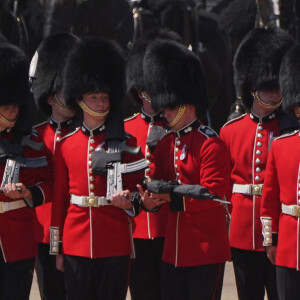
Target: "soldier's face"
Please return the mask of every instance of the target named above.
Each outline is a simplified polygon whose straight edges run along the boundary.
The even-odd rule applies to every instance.
[[[268,104],[275,105],[281,101],[282,95],[281,91],[278,89],[262,89],[258,91],[258,94],[260,98],[263,102]]]
[[[83,100],[86,105],[92,110],[96,112],[102,112],[100,113],[107,111],[110,105],[110,101],[109,96],[107,93],[87,93],[83,95]]]
[[[12,122],[16,120],[19,112],[19,105],[13,104],[12,105],[8,105],[0,106],[0,114],[6,119]]]
[[[169,125],[170,124],[172,123],[172,122],[176,116],[178,111],[178,107],[174,107],[176,108],[165,108],[164,111],[164,117]]]

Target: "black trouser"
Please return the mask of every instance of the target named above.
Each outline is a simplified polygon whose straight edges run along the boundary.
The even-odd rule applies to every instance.
[[[297,271],[296,269],[278,266],[276,266],[277,284],[278,293],[279,297],[280,300],[299,300],[300,298],[300,290],[299,292],[300,284],[300,271]]]
[[[31,288],[33,276],[34,264],[34,258],[27,259],[14,262],[5,263],[2,252],[0,249],[0,295],[0,299],[11,300],[28,300],[30,295]]]
[[[90,300],[100,299],[103,300],[125,300],[128,286],[129,260],[129,256],[111,257],[92,259],[83,257],[64,255],[64,263],[67,299],[72,300]]]
[[[238,296],[240,300],[263,300],[265,293],[265,288],[267,290],[268,300],[277,300],[278,298],[276,280],[276,270],[274,265],[272,265],[267,257],[265,252],[251,251],[243,250],[235,248],[232,248],[232,257],[234,269],[237,288]]]
[[[50,246],[49,244],[41,243],[38,246],[38,255],[35,266],[38,282],[41,299],[50,300],[62,300],[66,299],[65,282],[64,273],[56,269],[56,255],[49,255]]]
[[[130,291],[132,300],[161,300],[161,273],[162,255],[164,240],[164,238],[155,238],[150,240],[148,239],[134,239],[136,258],[131,260],[130,273]]]
[[[224,273],[225,263],[199,266],[185,267],[178,267],[162,262],[162,296],[164,300],[210,300],[221,299]]]

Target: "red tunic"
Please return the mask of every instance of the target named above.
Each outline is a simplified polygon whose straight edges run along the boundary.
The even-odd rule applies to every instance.
[[[99,147],[106,147],[105,142],[105,124],[91,131],[84,126],[84,125],[73,133],[67,136],[60,141],[57,146],[54,158],[55,166],[55,181],[51,225],[59,229],[60,240],[62,240],[62,250],[64,254],[93,258],[127,255],[131,253],[131,246],[129,224],[129,220],[124,211],[116,207],[109,205],[97,207],[83,207],[70,203],[70,195],[83,196],[89,196],[93,194],[96,196],[106,196],[107,175],[94,175],[91,169],[91,153]],[[135,186],[137,181],[135,172],[131,174],[123,175],[123,189],[136,190]],[[135,156],[124,154],[123,161],[128,162],[136,160]],[[135,140],[131,138],[126,141],[129,146],[135,145]]]
[[[225,145],[212,130],[207,127],[202,125],[197,120],[189,125],[177,132],[172,132],[165,136],[158,144],[155,151],[155,164],[154,179],[162,179],[168,181],[178,180],[182,184],[199,184],[205,187],[212,193],[223,197],[229,185],[229,157]],[[192,198],[185,197],[183,201],[184,211],[171,211],[169,215],[163,253],[163,261],[170,264],[180,267],[203,265],[209,264],[222,263],[230,258],[230,252],[226,222],[226,211],[220,203],[209,200],[200,201]]]
[[[290,205],[296,205],[300,208],[300,141],[299,130],[289,135],[285,135],[277,139],[273,143],[269,155],[264,186],[261,208],[261,218],[269,218],[272,222],[272,233],[278,233],[278,243],[276,257],[276,265],[300,269],[300,218],[286,214],[281,212],[281,204]]]
[[[64,121],[65,122],[58,123],[51,118],[49,122],[45,122],[34,127],[34,128],[39,134],[43,141],[45,145],[54,156],[56,144],[61,138],[70,132],[70,126],[72,122],[72,119]],[[50,238],[49,229],[51,221],[51,214],[52,202],[48,202],[36,208],[36,214],[35,231],[38,244],[39,243],[50,243]]]
[[[125,121],[125,131],[129,133],[135,137],[137,141],[137,145],[141,147],[141,151],[149,166],[153,162],[154,156],[154,151],[155,147],[149,148],[146,142],[149,134],[151,130],[154,126],[159,126],[166,129],[166,126],[162,115],[156,115],[152,118],[144,113],[140,113]],[[169,209],[169,205],[163,205],[158,212],[147,212],[142,210],[138,216],[133,219],[133,238],[152,239],[158,237],[164,237],[165,235],[167,221]],[[151,171],[150,167],[139,174],[139,183],[142,184],[145,178],[151,177]]]
[[[251,113],[242,116],[225,124],[220,133],[220,137],[225,143],[230,154],[231,168],[231,184],[263,184],[268,153],[269,146],[271,142],[271,138],[279,135],[278,122],[275,112],[260,119]],[[262,228],[260,218],[260,211],[261,195],[247,195],[240,193],[234,193],[231,195],[232,209],[230,231],[230,246],[241,249],[247,250],[264,251],[262,243]]]
[[[31,258],[37,256],[37,246],[34,231],[35,210],[31,208],[25,207],[1,213],[0,214],[0,245],[6,262],[11,262]],[[47,202],[51,200],[53,187],[52,183],[53,167],[51,160],[51,152],[50,154],[45,146],[41,153],[25,146],[23,155],[25,158],[46,157],[48,162],[48,166],[33,168],[21,168],[20,172],[19,181],[28,187],[33,186],[37,186],[37,191],[40,195],[39,197],[41,202]],[[10,202],[18,200],[4,196],[4,194],[0,193],[0,202]],[[0,163],[0,173],[3,177],[5,167],[5,163]],[[12,136],[11,132],[4,136],[2,132],[1,139],[6,139],[10,140]],[[37,142],[42,142],[42,140],[35,136],[32,136],[31,139]]]

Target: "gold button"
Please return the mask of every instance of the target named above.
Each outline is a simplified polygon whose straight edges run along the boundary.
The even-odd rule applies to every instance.
[[[94,147],[91,146],[89,149],[90,151],[94,151]]]
[[[94,184],[91,184],[90,187],[92,189],[94,189]]]
[[[94,177],[92,176],[90,176],[90,181],[94,181]]]
[[[90,143],[94,143],[96,141],[94,139],[90,139]]]

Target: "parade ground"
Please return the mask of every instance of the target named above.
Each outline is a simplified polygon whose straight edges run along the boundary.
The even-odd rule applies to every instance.
[[[234,277],[232,262],[226,262],[224,281],[222,295],[222,300],[238,300],[237,295],[235,282]],[[40,300],[40,297],[37,284],[36,275],[36,273],[34,276],[32,288],[30,298],[30,300]],[[130,300],[131,299],[129,293],[126,300]]]

